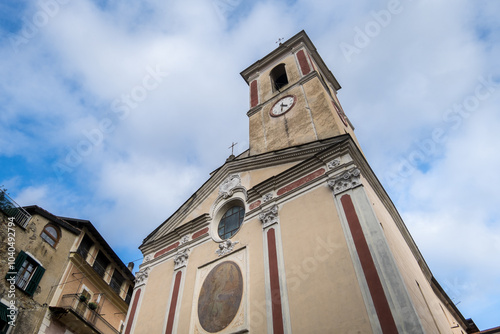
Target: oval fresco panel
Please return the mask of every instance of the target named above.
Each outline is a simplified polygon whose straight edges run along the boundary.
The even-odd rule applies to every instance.
[[[241,271],[237,264],[231,261],[226,261],[215,266],[206,277],[202,285],[198,301],[198,316],[200,324],[206,332],[215,333],[220,331],[228,326],[237,314],[242,299],[243,287],[243,281]]]

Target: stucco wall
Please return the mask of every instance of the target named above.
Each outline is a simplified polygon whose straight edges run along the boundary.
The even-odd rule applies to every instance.
[[[363,333],[371,333],[371,327],[359,287],[330,188],[324,184],[284,204],[279,212],[289,296],[291,321],[293,332],[302,333],[324,333],[329,332],[348,333],[353,328]]]

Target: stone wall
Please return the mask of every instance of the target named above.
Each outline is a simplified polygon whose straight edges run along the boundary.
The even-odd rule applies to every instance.
[[[9,219],[0,209],[0,296],[3,304],[9,306],[13,301],[17,311],[17,315],[14,324],[16,325],[10,329],[9,334],[28,334],[37,332],[47,307],[35,301],[32,296],[28,295],[16,288],[13,297],[11,292],[9,293],[10,284],[5,277],[9,268],[8,254],[9,246],[8,240],[9,234],[12,230],[8,231],[9,225]],[[15,233],[15,240],[20,235],[28,235],[30,231],[31,221],[26,230],[17,225],[14,225]],[[15,256],[17,256],[23,245],[15,243]],[[40,293],[38,288],[34,296]]]

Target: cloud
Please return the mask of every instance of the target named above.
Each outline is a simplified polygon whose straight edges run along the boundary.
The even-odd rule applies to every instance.
[[[120,2],[71,1],[60,5],[52,15],[38,3],[6,8],[2,12],[18,15],[0,24],[4,42],[0,48],[0,132],[0,178],[21,205],[37,204],[55,214],[91,220],[116,249],[134,259],[140,257],[136,249],[145,236],[168,217],[208,178],[208,174],[226,160],[231,142],[238,142],[236,154],[248,148],[248,87],[238,73],[274,49],[278,38],[288,38],[304,28],[340,84],[339,98],[348,117],[356,127],[356,133],[368,160],[395,202],[437,278],[457,300],[466,317],[472,317],[482,329],[499,325],[478,304],[498,309],[498,262],[494,257],[499,237],[495,185],[500,183],[495,172],[500,166],[496,151],[499,143],[497,110],[500,87],[465,116],[453,109],[475,96],[481,78],[500,82],[498,3],[491,1],[472,3],[465,1],[363,1],[347,5],[338,1],[276,1],[200,0],[185,2],[153,1]],[[49,18],[39,23],[35,32],[14,50],[10,37],[23,35],[35,16]],[[153,89],[148,75],[157,68],[166,73]],[[446,138],[428,147],[436,130],[442,129]],[[347,58],[341,43],[358,49]],[[390,172],[399,177],[390,183]]]

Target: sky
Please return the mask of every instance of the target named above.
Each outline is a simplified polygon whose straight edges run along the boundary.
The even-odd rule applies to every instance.
[[[370,164],[394,202],[432,272],[465,317],[473,319],[481,330],[500,325],[500,207],[496,187],[500,186],[500,112],[500,5],[497,1],[361,0],[352,3],[334,0],[260,1],[229,0],[151,1],[62,0],[0,1],[0,183],[20,205],[37,205],[56,215],[90,220],[125,262],[142,263],[138,247],[144,238],[175,211],[231,153],[229,146],[236,141],[235,155],[248,149],[248,87],[239,73],[277,47],[276,41],[305,30],[342,87],[338,96]]]

